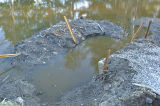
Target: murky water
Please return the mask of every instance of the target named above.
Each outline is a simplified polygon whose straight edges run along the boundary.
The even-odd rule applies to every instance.
[[[105,37],[94,37],[96,38],[91,38],[89,39],[84,43],[71,50],[70,52],[65,55],[61,55],[56,57],[56,58],[51,59],[51,61],[47,64],[43,66],[39,66],[35,69],[36,71],[32,74],[33,78],[33,83],[39,87],[40,87],[42,91],[45,95],[42,96],[43,100],[57,100],[58,98],[58,96],[62,95],[68,91],[72,90],[74,88],[84,84],[90,80],[91,80],[94,74],[97,73],[98,69],[96,68],[98,68],[97,64],[99,59],[105,57],[106,51],[105,52],[103,51],[109,49],[107,48],[112,48],[112,50],[116,50],[118,49],[117,47],[123,46],[123,43],[121,42],[117,42]],[[104,42],[98,45],[97,44],[99,41]],[[44,98],[47,96],[49,98]]]
[[[136,18],[143,17],[160,17],[160,0],[52,0],[54,1],[46,0],[16,0],[12,2],[14,0],[0,0],[0,54],[4,53],[8,53],[8,49],[15,44],[15,43],[27,38],[27,37],[43,28],[45,28],[64,20],[63,17],[65,15],[71,19],[76,19],[81,16],[89,19],[93,19],[108,20],[124,28],[126,32],[131,36],[134,32],[135,28],[132,23]],[[124,46],[126,41],[115,41],[108,38],[102,37],[96,37],[89,39],[78,46],[65,55],[61,55],[55,58],[50,60],[46,65],[40,66],[36,66],[31,74],[33,78],[32,83],[38,87],[43,93],[42,97],[44,101],[47,100],[56,100],[61,94],[65,93],[70,90],[85,83],[91,79],[93,74],[94,74],[98,71],[97,66],[98,60],[106,56],[106,51],[109,47],[114,52]],[[4,66],[0,70],[0,72],[5,72],[7,73],[6,69],[7,65],[3,65],[3,60],[0,61],[0,65]],[[22,71],[26,71],[24,70],[19,70],[15,73]]]

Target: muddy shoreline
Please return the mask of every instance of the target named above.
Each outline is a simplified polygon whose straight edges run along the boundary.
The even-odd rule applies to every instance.
[[[36,90],[36,87],[25,80],[25,77],[29,76],[20,76],[16,78],[8,78],[1,84],[0,88],[1,94],[0,92],[1,102],[5,98],[14,102],[20,105],[32,106],[39,106],[41,105],[46,106],[50,105],[63,106],[73,106],[78,105],[91,106],[98,105],[102,106],[111,105],[111,106],[118,105],[126,106],[132,104],[133,106],[137,105],[144,106],[153,106],[159,105],[160,97],[159,99],[160,94],[159,91],[160,89],[158,85],[160,84],[158,78],[160,74],[158,71],[160,67],[159,61],[160,49],[158,43],[154,42],[154,40],[151,41],[147,40],[137,40],[134,42],[129,44],[114,54],[110,58],[110,63],[107,72],[100,75],[95,76],[89,83],[70,92],[61,97],[61,101],[57,103],[53,102],[54,103],[41,103],[39,96],[40,92]],[[74,48],[76,46],[71,39],[70,34],[64,22],[59,23],[32,35],[31,37],[27,39],[16,44],[14,49],[14,53],[21,53],[21,55],[15,58],[7,60],[11,66],[17,65],[21,66],[22,65],[27,64],[27,70],[31,70],[34,65],[44,64],[51,58],[59,54],[66,53],[70,48]],[[105,36],[110,37],[116,40],[120,40],[124,38],[125,33],[122,28],[107,21],[101,20],[103,21],[92,20],[78,19],[78,20],[69,21],[73,31],[79,44],[87,38],[94,36]],[[104,59],[99,62],[99,71],[101,71],[104,63]],[[158,36],[156,32],[153,36]],[[105,79],[101,79],[103,75]],[[143,66],[140,64],[144,62]],[[155,65],[151,63],[158,63]]]
[[[16,53],[20,53],[22,54],[14,59],[16,60],[13,60],[13,64],[26,64],[30,65],[39,64],[43,64],[47,62],[50,58],[55,56],[59,54],[67,52],[70,48],[74,48],[76,45],[73,41],[71,37],[68,29],[65,23],[66,22],[61,22],[48,28],[40,31],[41,32],[36,33],[29,38],[23,41],[16,44],[15,47],[15,51]],[[120,27],[109,22],[104,20],[100,21],[94,20],[81,19],[77,19],[69,22],[72,29],[73,33],[75,36],[77,41],[77,45],[79,44],[86,39],[90,37],[97,36],[105,36],[118,40],[123,39],[125,34],[123,29]]]
[[[43,29],[38,32],[34,34],[30,37],[16,44],[12,50],[10,50],[14,53],[21,53],[21,55],[17,57],[13,58],[9,58],[5,59],[9,65],[9,67],[15,66],[19,68],[20,71],[22,67],[23,69],[27,70],[26,73],[30,73],[29,72],[33,70],[34,66],[46,64],[51,58],[53,58],[58,55],[64,54],[76,46],[73,42],[67,27],[65,23],[61,22],[57,24],[45,29]],[[38,105],[47,104],[49,103],[41,103],[41,99],[37,96],[42,94],[36,88],[36,87],[27,81],[28,77],[30,77],[29,74],[25,75],[21,75],[14,77],[9,77],[5,74],[2,79],[6,79],[2,84],[0,87],[1,93],[0,92],[1,101],[5,99],[6,98],[10,100],[17,101],[17,98],[20,97],[24,100],[24,105],[30,106],[33,105],[33,106]],[[124,35],[124,32],[122,28],[110,22],[104,20],[100,21],[96,20],[78,19],[76,20],[69,21],[69,22],[72,28],[72,30],[77,40],[77,44],[79,44],[89,37],[98,36],[107,36],[117,40],[123,39]],[[9,73],[12,74],[12,72]]]
[[[150,19],[154,20],[152,25],[151,30],[153,34],[148,37],[147,40],[142,39],[134,41],[110,56],[108,70],[102,74],[97,76],[96,77],[96,78],[87,85],[80,88],[78,88],[74,91],[72,91],[62,98],[62,102],[63,101],[61,105],[68,105],[72,106],[77,105],[82,105],[91,106],[93,105],[98,106],[96,105],[105,106],[118,106],[116,105],[125,106],[159,106],[160,104],[160,90],[159,86],[160,86],[159,78],[160,72],[159,73],[160,66],[159,62],[160,58],[159,57],[160,55],[159,50],[160,52],[159,43],[159,39],[151,39],[152,38],[158,37],[159,38],[159,24],[158,26],[159,19],[154,19],[150,18],[147,20],[144,18],[136,20],[137,25],[139,25],[143,22],[145,22],[145,26],[147,26]],[[103,59],[98,63],[99,65],[99,71],[103,72],[103,68],[105,59]]]

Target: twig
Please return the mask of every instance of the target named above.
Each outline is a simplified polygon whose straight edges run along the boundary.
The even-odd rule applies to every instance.
[[[75,44],[77,43],[76,40],[75,36],[73,34],[70,26],[66,17],[65,15],[64,18],[64,19],[70,32],[72,38]]]
[[[19,53],[17,54],[4,54],[0,55],[0,58],[9,57],[14,57],[20,55]]]
[[[103,33],[104,33],[104,31],[102,27],[97,23],[98,26]]]
[[[152,20],[150,20],[149,23],[145,36],[145,40],[146,39],[149,33],[150,25],[151,27]]]
[[[111,51],[112,50],[108,49],[106,58],[104,64],[104,70],[108,69],[107,68],[108,62],[109,62],[109,58]]]
[[[131,40],[132,43],[136,37],[136,36],[138,33],[142,28],[144,24],[144,21],[140,26],[136,32],[133,36]]]

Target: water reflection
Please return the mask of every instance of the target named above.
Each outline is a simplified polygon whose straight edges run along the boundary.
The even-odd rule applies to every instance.
[[[63,55],[55,57],[52,61],[51,59],[50,63],[43,66],[40,66],[35,68],[33,74],[32,72],[33,81],[32,83],[38,87],[42,93],[41,97],[43,101],[57,101],[59,97],[76,87],[80,86],[89,81],[92,77],[94,72],[93,73],[93,69],[88,62],[91,59],[88,55],[88,57],[84,59],[80,59],[79,62],[77,62],[74,70],[70,70],[70,68],[66,68],[65,65],[66,64],[65,59],[66,61],[65,56],[61,56]],[[77,56],[79,57],[78,53]]]
[[[102,37],[96,37],[87,39],[87,41],[83,44],[80,46],[79,46],[75,49],[73,49],[70,53],[65,56],[66,62],[65,67],[71,70],[74,70],[82,66],[80,65],[83,64],[83,60],[89,57],[90,59],[88,61],[90,66],[94,68],[95,72],[98,72],[98,61],[103,58],[107,55],[107,51],[110,47],[112,51],[112,53],[113,53],[119,49],[123,47],[126,41],[120,42],[121,41],[116,41],[109,38],[104,37],[100,36]],[[101,43],[98,42],[102,41],[101,42]]]
[[[7,48],[8,50],[11,44],[7,39],[6,41],[5,34],[5,33],[2,27],[0,27],[0,54],[8,53],[6,52],[8,51]]]
[[[98,60],[106,56],[106,52],[108,48],[112,48],[112,53],[116,51],[119,48],[125,44],[122,42],[117,42],[109,38],[103,37],[93,37],[95,38],[90,38],[85,42],[84,42],[75,48],[65,55],[59,55],[52,59],[48,64],[34,68],[34,72],[32,72],[33,82],[43,93],[43,95],[41,95],[42,100],[51,100],[49,101],[58,100],[59,99],[57,98],[64,94],[68,91],[72,90],[75,87],[77,87],[85,83],[91,79],[94,74],[98,72],[98,68],[97,63],[98,65]],[[98,43],[99,41],[103,41],[103,43]]]
[[[82,16],[87,18],[92,19],[108,20],[123,27],[127,33],[128,32],[131,36],[134,32],[135,28],[133,24],[134,20],[140,17],[160,17],[160,0],[51,0],[0,0],[0,54],[5,53],[11,45],[26,38],[30,36],[41,29],[57,23],[58,22],[63,20],[64,15],[71,19],[76,19]],[[49,63],[43,66],[38,66],[34,68],[31,72],[33,79],[33,83],[45,93],[42,96],[43,100],[55,100],[59,96],[69,90],[73,88],[82,84],[90,79],[91,79],[93,73],[97,72],[97,64],[98,60],[106,56],[106,52],[108,48],[112,48],[112,53],[124,46],[126,41],[119,42],[107,38],[101,37],[96,38],[90,38],[84,43],[69,52],[68,54],[59,56],[50,61]],[[0,72],[9,72],[5,70],[7,66],[2,64],[0,64],[2,66]],[[16,75],[20,73],[23,70],[19,70]],[[1,60],[0,63],[4,63],[4,60]]]
[[[125,28],[128,32],[133,32],[133,28],[132,28],[128,26],[133,26],[131,23],[133,20],[139,17],[145,16],[150,17],[160,17],[160,1],[156,0],[144,0],[146,1],[138,0],[133,0],[135,1],[127,0],[103,0],[99,1],[95,0],[52,0],[54,1],[46,0],[14,0],[13,4],[12,4],[11,0],[1,0],[0,3],[0,25],[3,26],[4,30],[6,34],[6,38],[14,43],[28,37],[35,32],[36,32],[42,28],[48,27],[51,25],[63,20],[63,15],[67,15],[68,18],[75,19],[81,16],[92,19],[106,19],[112,21],[112,22],[120,25]]]
[[[91,2],[89,1],[77,1],[79,2],[75,2],[74,5],[74,10],[81,10],[89,8],[89,7],[91,4]]]

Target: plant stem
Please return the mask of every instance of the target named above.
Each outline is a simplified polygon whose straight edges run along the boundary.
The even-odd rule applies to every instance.
[[[150,25],[151,27],[152,20],[150,20],[149,23],[145,36],[145,40],[146,39],[149,33]]]
[[[104,66],[104,70],[107,70],[107,66],[109,61],[109,58],[111,51],[112,50],[108,49],[106,58],[105,59]]]
[[[69,30],[72,38],[75,44],[77,44],[76,39],[72,32],[71,28],[65,15],[64,18],[64,19]]]
[[[144,21],[137,30],[136,32],[133,36],[131,40],[132,43],[136,37],[136,36],[138,33],[142,28],[144,24]]]

